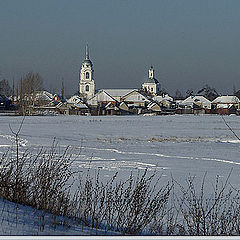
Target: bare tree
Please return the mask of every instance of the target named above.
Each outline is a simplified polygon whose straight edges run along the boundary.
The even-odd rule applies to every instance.
[[[20,99],[19,106],[20,114],[26,115],[27,114],[26,111],[28,107],[34,105],[37,91],[43,90],[42,89],[43,81],[39,73],[34,74],[33,72],[28,72],[22,79],[21,77],[20,86]]]
[[[65,91],[64,86],[64,82],[62,78],[62,83],[61,92],[61,96],[63,100],[64,98],[64,89]]]
[[[29,72],[24,78],[23,76],[22,83],[22,87],[23,95],[27,95],[35,93],[37,91],[42,90],[43,81],[39,73],[33,74],[35,73]]]
[[[215,99],[215,98],[219,96],[219,95],[216,90],[217,89],[213,88],[206,84],[203,88],[198,91],[197,94],[201,94],[205,97],[211,101]]]
[[[8,97],[11,95],[11,88],[9,84],[8,80],[4,79],[0,81],[0,94],[4,95]]]
[[[193,89],[188,89],[186,92],[186,97],[193,96],[194,92],[193,93]]]
[[[175,93],[175,97],[174,95],[175,100],[180,100],[184,99],[184,98],[180,90],[178,88]]]

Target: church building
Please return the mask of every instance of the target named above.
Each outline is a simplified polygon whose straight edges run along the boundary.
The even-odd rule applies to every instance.
[[[90,59],[89,58],[89,53],[88,46],[87,44],[86,49],[85,59],[82,63],[81,68],[79,72],[79,89],[80,97],[82,97],[84,99],[89,99],[93,97],[95,93],[95,87],[94,74],[93,65]]]
[[[148,72],[148,78],[142,85],[142,89],[143,89],[148,92],[153,94],[154,95],[158,94],[160,91],[160,85],[159,81],[155,78],[154,74],[154,70],[152,65]]]

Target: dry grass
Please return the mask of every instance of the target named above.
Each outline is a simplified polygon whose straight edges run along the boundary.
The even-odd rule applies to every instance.
[[[158,179],[153,185],[153,180],[156,174],[149,175],[147,170],[141,174],[140,173],[135,177],[131,174],[127,180],[123,182],[117,180],[117,172],[108,183],[102,183],[99,179],[99,173],[96,174],[95,178],[91,177],[88,173],[85,179],[81,178],[79,188],[74,198],[74,215],[83,221],[87,225],[94,228],[105,228],[106,231],[115,231],[120,232],[123,234],[139,234],[145,231],[150,224],[155,218],[157,216],[161,215],[168,201],[168,198],[172,187],[168,184],[164,187],[156,188],[160,186]]]

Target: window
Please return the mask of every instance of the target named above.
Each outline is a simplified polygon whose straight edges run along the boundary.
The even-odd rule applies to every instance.
[[[89,79],[89,72],[86,72],[86,79]]]
[[[151,88],[151,91],[153,91],[153,88]]]
[[[86,85],[85,91],[86,90],[88,93],[89,89],[89,85]]]

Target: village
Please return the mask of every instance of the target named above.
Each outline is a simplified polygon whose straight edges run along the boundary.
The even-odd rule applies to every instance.
[[[61,94],[53,94],[46,90],[42,90],[29,86],[26,92],[23,90],[26,83],[21,82],[19,95],[17,89],[15,95],[14,85],[11,96],[6,96],[1,90],[0,99],[0,111],[17,115],[59,115],[57,114],[71,115],[129,115],[133,114],[138,115],[142,114],[149,115],[189,114],[235,114],[239,115],[240,111],[240,101],[238,97],[239,91],[232,95],[218,95],[216,91],[206,86],[196,94],[190,91],[185,98],[180,95],[173,97],[168,94],[161,86],[160,82],[155,77],[155,71],[152,65],[149,69],[148,75],[140,88],[130,89],[105,89],[95,90],[95,84],[93,64],[89,57],[89,50],[87,45],[86,47],[85,58],[81,65],[79,72],[79,92],[68,98],[64,98],[64,87],[62,86]],[[38,75],[31,74],[28,76],[31,82],[36,78],[38,81]],[[36,81],[35,83],[31,85],[36,85]]]

